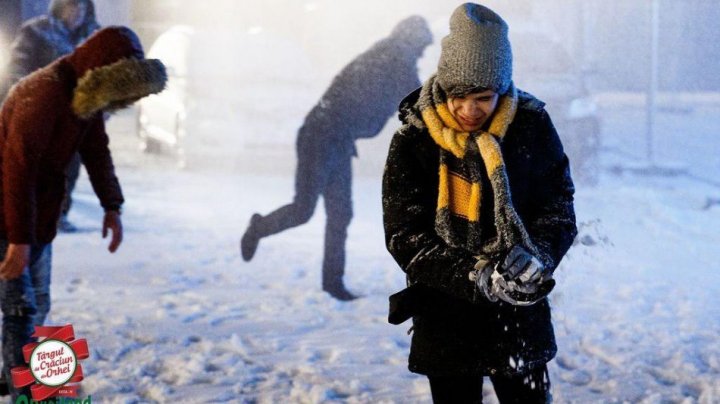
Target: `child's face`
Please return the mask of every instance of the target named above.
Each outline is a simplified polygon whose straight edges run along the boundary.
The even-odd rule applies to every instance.
[[[491,90],[487,90],[482,92],[471,93],[463,97],[448,99],[448,108],[450,112],[464,131],[469,132],[478,131],[485,123],[495,110],[499,98],[497,93]]]

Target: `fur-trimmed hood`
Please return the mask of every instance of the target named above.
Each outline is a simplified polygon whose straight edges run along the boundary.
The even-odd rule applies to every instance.
[[[72,108],[75,114],[85,119],[102,110],[124,107],[148,95],[160,92],[164,89],[168,78],[162,61],[155,59],[144,59],[144,53],[137,35],[127,27],[115,27],[101,28],[71,54],[66,57],[75,72],[77,83],[73,93]]]
[[[80,79],[74,91],[72,105],[73,112],[82,118],[87,118],[101,110],[123,108],[148,95],[161,92],[165,87],[167,77],[164,65],[158,59],[146,59],[140,60],[132,58],[126,58],[107,66],[103,66],[89,71]]]

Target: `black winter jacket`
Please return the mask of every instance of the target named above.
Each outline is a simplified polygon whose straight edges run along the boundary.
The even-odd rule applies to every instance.
[[[403,101],[400,108],[400,117],[404,125],[394,135],[389,151],[383,181],[383,215],[387,248],[407,276],[408,284],[428,287],[432,294],[423,294],[415,304],[413,319],[414,330],[408,367],[413,372],[435,376],[466,374],[521,373],[546,363],[554,357],[557,351],[547,298],[530,307],[516,307],[502,302],[491,303],[478,293],[468,276],[476,261],[470,251],[449,247],[435,232],[434,223],[438,194],[439,146],[435,143],[422,123],[416,105],[419,88]],[[521,91],[518,110],[501,145],[510,185],[513,203],[535,245],[553,259],[555,268],[570,247],[577,232],[573,204],[574,189],[563,147],[542,102]],[[494,235],[492,191],[489,181],[485,176],[482,185],[483,191],[481,209],[482,234],[489,238]]]
[[[357,155],[355,145],[357,139],[374,137],[380,132],[397,107],[396,101],[421,84],[418,77],[416,64],[427,44],[419,41],[409,42],[402,37],[391,36],[375,43],[372,47],[355,58],[336,75],[318,103],[308,114],[298,136],[298,150],[303,143],[314,144],[313,149],[332,147],[334,152],[346,155]]]

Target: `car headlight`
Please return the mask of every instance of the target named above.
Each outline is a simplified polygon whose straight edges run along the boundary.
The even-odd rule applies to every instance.
[[[579,119],[587,117],[596,115],[597,111],[597,105],[592,99],[588,98],[578,98],[571,101],[568,107],[567,115],[569,119]]]

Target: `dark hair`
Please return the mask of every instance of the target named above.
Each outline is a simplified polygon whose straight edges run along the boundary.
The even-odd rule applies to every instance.
[[[459,85],[449,89],[444,89],[449,97],[456,98],[461,98],[466,96],[470,94],[484,92],[488,90],[492,90],[492,89],[480,86],[464,85]]]

